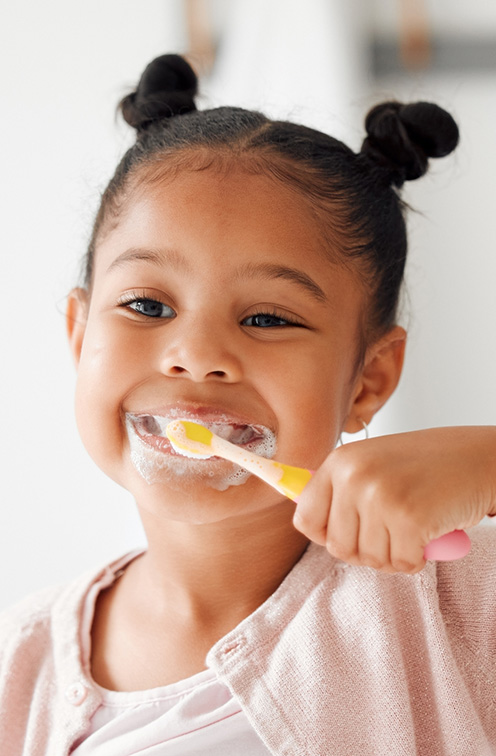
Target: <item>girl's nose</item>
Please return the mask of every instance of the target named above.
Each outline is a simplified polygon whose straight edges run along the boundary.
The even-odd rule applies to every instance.
[[[170,377],[182,377],[198,382],[216,380],[231,383],[239,381],[242,375],[241,354],[236,349],[232,339],[229,339],[213,326],[209,329],[191,327],[176,336],[172,343],[167,344],[162,354],[161,361],[161,371]]]

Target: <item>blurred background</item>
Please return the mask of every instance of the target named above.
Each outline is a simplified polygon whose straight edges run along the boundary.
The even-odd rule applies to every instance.
[[[78,4],[58,0],[3,2],[0,29],[2,136],[0,146],[2,306],[1,327],[1,392],[2,410],[0,540],[1,567],[0,608],[45,585],[63,581],[145,542],[131,496],[103,475],[88,456],[79,439],[73,414],[74,370],[66,343],[64,316],[65,296],[79,280],[79,269],[99,197],[133,134],[115,115],[116,102],[131,89],[149,60],[165,52],[185,52],[201,76],[200,108],[224,104],[248,106],[328,131],[358,150],[363,138],[363,116],[373,103],[386,99],[435,101],[453,114],[461,129],[461,144],[453,156],[434,163],[428,176],[406,188],[404,196],[414,209],[410,214],[410,257],[401,322],[410,330],[405,370],[398,392],[371,425],[373,435],[441,425],[496,424],[496,293],[496,4],[481,0],[176,0],[88,0]]]

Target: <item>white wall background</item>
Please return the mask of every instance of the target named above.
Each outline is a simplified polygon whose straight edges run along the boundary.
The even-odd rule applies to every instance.
[[[68,3],[63,0],[23,0],[3,5],[1,22],[2,120],[1,156],[2,222],[0,233],[2,250],[1,387],[2,399],[0,549],[3,578],[0,582],[0,605],[5,605],[38,587],[66,580],[144,540],[131,497],[102,474],[86,454],[77,434],[73,410],[75,374],[66,344],[64,314],[66,293],[77,283],[79,261],[84,252],[98,198],[132,134],[115,119],[115,107],[151,59],[169,49],[186,49],[180,1],[87,0],[83,3]]]
[[[0,539],[0,608],[44,585],[70,579],[81,571],[145,542],[130,495],[107,479],[94,465],[80,443],[73,415],[74,372],[65,340],[64,310],[66,293],[77,281],[79,261],[84,252],[98,196],[131,136],[114,118],[115,105],[155,55],[187,49],[181,0],[90,0],[76,4],[55,0],[20,0],[3,7],[0,28],[2,138],[0,142],[2,318],[0,375],[2,404]],[[408,198],[426,217],[412,216],[412,253],[409,275],[411,337],[404,379],[390,406],[374,424],[375,433],[441,424],[496,423],[494,327],[496,323],[496,231],[494,227],[496,75],[401,76],[372,82],[365,52],[365,37],[371,24],[394,31],[396,8],[394,2],[303,0],[231,0],[215,3],[227,35],[220,50],[219,65],[205,85],[204,105],[228,103],[254,106],[321,127],[359,147],[363,115],[370,104],[385,97],[432,99],[446,105],[461,122],[462,142],[456,158],[445,160],[430,176],[409,189]],[[435,21],[456,27],[454,5],[441,0],[449,12]],[[472,0],[460,25],[463,31],[477,17]],[[496,32],[494,13],[483,26]],[[477,0],[485,10],[494,6]]]
[[[496,381],[496,295],[496,229],[494,221],[496,200],[496,4],[478,0],[453,3],[448,0],[429,0],[426,4],[433,43],[434,62],[436,40],[444,40],[444,45],[459,40],[490,42],[493,50],[493,69],[482,72],[460,68],[436,73],[426,70],[385,76],[371,86],[370,103],[393,97],[402,101],[432,100],[451,112],[460,126],[460,144],[453,156],[434,162],[428,176],[405,186],[404,198],[418,211],[409,215],[410,247],[404,319],[410,333],[403,379],[397,392],[373,423],[373,433],[394,432],[440,425],[496,424],[496,401],[493,394]],[[386,38],[397,28],[399,3],[395,0],[374,0],[372,18],[377,33]]]
[[[392,432],[439,425],[496,424],[496,400],[493,395],[496,382],[496,340],[494,335],[496,324],[496,232],[494,217],[496,202],[496,141],[494,127],[496,119],[496,72],[485,76],[440,75],[408,80],[400,75],[382,80],[381,97],[393,93],[400,99],[428,99],[445,105],[459,122],[461,133],[460,145],[452,157],[437,162],[427,177],[406,187],[404,196],[418,212],[409,214],[410,256],[408,265],[404,320],[408,327],[409,339],[404,375],[398,391],[373,424],[375,433]]]

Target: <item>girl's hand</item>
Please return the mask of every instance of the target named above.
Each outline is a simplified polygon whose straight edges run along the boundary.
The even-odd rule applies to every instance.
[[[476,525],[486,514],[496,514],[496,426],[439,428],[386,436],[346,444],[334,450],[316,472],[299,499],[294,519],[295,527],[313,541],[325,546],[332,555],[353,565],[369,566],[388,573],[403,572],[412,574],[422,570],[426,563],[423,554],[424,547],[431,541],[455,529],[463,529]]]

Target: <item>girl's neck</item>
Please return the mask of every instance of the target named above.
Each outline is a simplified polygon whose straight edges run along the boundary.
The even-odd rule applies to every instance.
[[[121,577],[98,597],[93,624],[91,668],[94,678],[103,686],[117,690],[139,690],[165,685],[188,677],[204,669],[206,655],[211,647],[257,608],[274,592],[302,555],[308,542],[292,525],[293,506],[283,510],[280,505],[260,513],[206,525],[194,525],[163,519],[142,511],[142,517],[149,544],[145,554],[132,561]]]
[[[232,520],[200,525],[167,520],[163,522],[146,512],[141,512],[144,527],[148,540],[148,548],[145,554],[130,566],[128,580],[130,586],[134,584],[144,600],[153,607],[156,614],[170,614],[171,609],[180,616],[199,622],[211,621],[213,617],[222,624],[235,624],[253,611],[271,595],[303,554],[309,541],[292,526],[292,508],[289,503],[283,518],[279,507],[243,517],[234,524]]]

